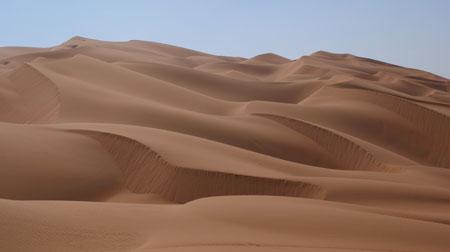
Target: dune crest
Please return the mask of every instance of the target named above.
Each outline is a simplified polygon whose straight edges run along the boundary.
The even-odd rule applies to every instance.
[[[90,136],[100,142],[113,156],[125,177],[125,185],[131,191],[137,193],[154,193],[160,195],[169,200],[179,203],[183,203],[205,197],[229,195],[272,195],[313,198],[324,198],[326,193],[323,189],[316,185],[297,181],[293,181],[260,177],[254,177],[236,174],[201,170],[197,169],[182,167],[178,167],[170,164],[162,157],[157,153],[153,151],[143,144],[135,140],[121,136],[108,133],[81,131],[80,133]]]
[[[350,54],[339,54],[321,51],[292,60],[269,52],[251,58],[220,56],[161,43],[135,40],[118,42],[110,42],[76,36],[52,48],[0,47],[0,251],[355,251],[416,251],[445,252],[450,246],[450,80],[434,74]]]

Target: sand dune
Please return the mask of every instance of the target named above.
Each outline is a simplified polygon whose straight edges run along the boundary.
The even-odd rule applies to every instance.
[[[322,51],[293,60],[271,53],[250,58],[218,56],[174,46],[144,41],[108,42],[80,37],[75,37],[60,45],[49,48],[0,47],[0,251],[366,251],[449,251],[450,242],[450,80],[430,73],[348,54],[336,54]]]

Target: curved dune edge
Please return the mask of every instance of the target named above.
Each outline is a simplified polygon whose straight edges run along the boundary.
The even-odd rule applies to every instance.
[[[313,198],[323,199],[326,195],[326,191],[320,186],[304,182],[251,176],[234,174],[215,171],[209,171],[175,166],[169,163],[162,157],[147,146],[135,140],[122,136],[110,133],[81,130],[72,130],[72,132],[80,133],[88,136],[98,141],[113,157],[124,175],[125,185],[129,190],[135,193],[155,193],[171,201],[179,203],[185,203],[196,199],[213,196],[236,195],[268,195]]]
[[[448,148],[448,139],[450,139],[450,117],[400,97],[376,91],[366,91],[357,87],[349,88],[346,86],[338,85],[340,86],[335,86],[337,89],[345,87],[345,92],[341,92],[343,96],[351,96],[352,99],[359,99],[365,101],[367,101],[396,113],[407,120],[424,134],[429,140],[428,145],[430,150],[426,158],[428,162],[435,166],[450,168],[450,148]]]
[[[17,98],[10,102],[2,103],[0,107],[0,118],[4,121],[16,123],[50,123],[58,118],[60,108],[59,91],[54,83],[44,75],[27,63],[26,63],[11,73],[8,77],[12,84],[9,88],[13,93],[17,94]]]
[[[258,113],[252,114],[272,120],[292,129],[309,138],[316,142],[331,154],[336,159],[336,163],[344,170],[362,170],[371,171],[390,172],[397,171],[398,168],[389,167],[377,159],[367,150],[356,144],[350,140],[338,134],[314,124],[308,122],[277,115]]]

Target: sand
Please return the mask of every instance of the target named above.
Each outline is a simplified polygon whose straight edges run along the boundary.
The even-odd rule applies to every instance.
[[[430,73],[347,54],[336,54],[322,51],[293,60],[271,53],[259,55],[251,58],[220,56],[153,42],[139,41],[111,42],[75,37],[60,45],[49,48],[4,47],[0,52],[0,251],[311,251],[315,252],[360,251],[430,252],[450,251],[450,80]]]

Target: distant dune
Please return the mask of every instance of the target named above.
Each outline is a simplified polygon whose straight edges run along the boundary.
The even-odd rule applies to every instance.
[[[430,73],[347,54],[336,54],[322,51],[293,60],[271,53],[249,58],[219,56],[159,43],[142,41],[108,42],[80,37],[75,37],[60,45],[49,48],[4,47],[0,52],[0,251],[310,251],[319,252],[350,251],[441,252],[450,251],[450,80]]]

